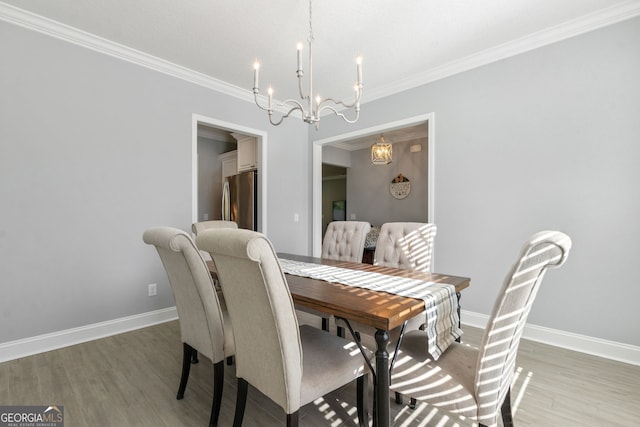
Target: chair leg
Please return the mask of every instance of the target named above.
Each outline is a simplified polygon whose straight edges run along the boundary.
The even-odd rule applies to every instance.
[[[235,411],[233,427],[241,427],[243,419],[245,409],[248,390],[248,382],[242,378],[238,378],[237,389],[236,407]]]
[[[510,397],[510,388],[509,388],[506,395],[501,408],[501,413],[504,427],[513,427],[513,422],[511,406]]]
[[[415,409],[417,404],[417,400],[414,398],[410,398],[410,402],[408,406],[409,406],[410,409]]]
[[[398,404],[403,404],[403,398],[401,394],[397,392],[395,392],[395,402]]]
[[[322,330],[327,331],[331,330],[330,329],[329,324],[329,319],[324,317],[322,319]]]
[[[338,326],[337,329],[337,336],[342,337],[340,338],[345,338],[345,328]]]
[[[182,371],[180,383],[179,388],[177,395],[177,400],[183,399],[190,371],[192,355],[195,351],[191,346],[186,343],[183,343],[183,358]]]
[[[299,411],[297,411],[291,414],[287,414],[287,427],[298,427],[299,421]]]
[[[510,388],[509,388],[506,395],[501,408],[501,414],[503,422],[503,427],[513,427],[512,413],[511,409],[510,394]],[[479,424],[479,427],[488,427],[483,424]]]
[[[233,356],[230,356],[226,358],[226,362],[228,366],[234,365],[233,364]]]
[[[359,424],[360,427],[369,427],[368,401],[367,397],[368,385],[368,374],[365,373],[357,379],[357,408]]]
[[[214,379],[213,398],[211,414],[210,419],[209,427],[216,427],[218,422],[221,405],[224,380],[224,360],[214,364]]]
[[[198,352],[194,350],[192,354],[191,361],[192,364],[196,364],[199,363]]]

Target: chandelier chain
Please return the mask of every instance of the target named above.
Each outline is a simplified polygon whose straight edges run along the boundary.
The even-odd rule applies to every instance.
[[[312,0],[309,0],[309,35],[307,41],[311,44],[314,40],[312,25]]]

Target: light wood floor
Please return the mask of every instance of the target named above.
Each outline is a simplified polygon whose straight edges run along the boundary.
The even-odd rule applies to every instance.
[[[66,427],[85,426],[207,426],[210,411],[213,368],[210,362],[202,357],[199,364],[193,365],[184,400],[175,399],[181,368],[181,347],[177,320],[139,330],[0,364],[0,405],[64,405]],[[636,426],[640,421],[640,367],[612,361],[527,341],[521,344],[518,362],[518,374],[512,392],[516,426]],[[301,426],[329,426],[356,425],[355,400],[355,385],[345,387],[301,409]],[[414,411],[392,402],[391,407],[396,426],[472,426],[470,422],[450,417],[425,405],[420,405]],[[285,425],[285,417],[282,410],[254,389],[250,388],[244,423],[247,427]],[[236,385],[233,366],[226,366],[220,426],[231,426],[234,412]],[[464,341],[477,345],[480,338],[480,330],[466,327]]]

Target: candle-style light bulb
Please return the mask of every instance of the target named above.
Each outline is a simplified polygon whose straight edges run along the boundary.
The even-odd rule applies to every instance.
[[[268,89],[268,101],[269,109],[273,108],[272,107],[272,102],[273,90],[271,86]]]
[[[258,88],[259,75],[259,71],[260,65],[258,61],[254,62],[254,88]]]
[[[356,58],[357,72],[357,82],[358,86],[362,86],[362,58],[363,57],[359,56]]]
[[[302,62],[301,55],[303,47],[303,43],[299,42],[297,44],[297,71],[301,71],[302,69]]]

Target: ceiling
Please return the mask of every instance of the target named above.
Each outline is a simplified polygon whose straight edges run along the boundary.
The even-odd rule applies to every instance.
[[[378,142],[382,136],[386,142],[392,144],[418,140],[416,139],[427,138],[428,132],[428,123],[424,122],[418,124],[397,128],[387,129],[380,133],[372,134],[346,140],[337,141],[333,143],[328,144],[339,148],[352,151],[370,147],[374,142]]]
[[[313,5],[314,59],[314,94],[339,99],[352,97],[356,75],[355,56],[363,55],[364,103],[378,98],[590,30],[640,15],[640,0],[412,0],[317,0]],[[249,94],[253,85],[253,63],[257,58],[261,62],[260,79],[263,94],[269,84],[273,85],[276,99],[297,98],[296,67],[296,42],[306,40],[308,33],[308,3],[304,0],[236,1],[228,0],[4,0],[0,0],[0,20],[14,13],[26,11],[52,20],[190,70],[232,86]]]

